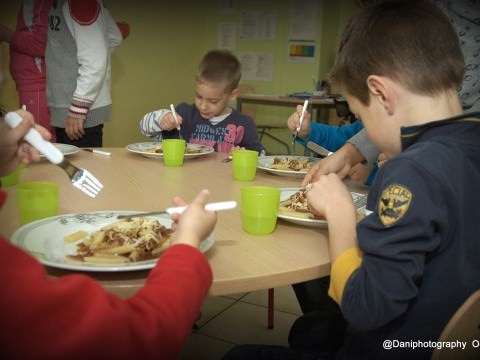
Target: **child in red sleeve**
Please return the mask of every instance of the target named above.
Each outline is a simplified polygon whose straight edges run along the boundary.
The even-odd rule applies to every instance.
[[[188,336],[212,281],[212,271],[206,258],[198,249],[199,244],[211,233],[216,222],[216,213],[204,210],[209,191],[202,190],[182,215],[174,214],[172,218],[176,230],[170,247],[159,259],[155,268],[151,270],[144,287],[133,296],[125,300],[107,292],[97,283],[86,275],[74,274],[52,280],[38,261],[0,236],[0,282],[2,286],[2,295],[0,299],[0,332],[2,336],[0,351],[0,359],[22,358],[29,359],[78,359],[99,358],[134,359],[177,359]],[[0,119],[0,175],[4,175],[21,163],[39,159],[39,153],[21,140],[34,123],[31,113],[17,111],[25,120],[13,130]],[[0,190],[0,207],[7,195]],[[175,197],[174,205],[184,205],[183,201]],[[44,137],[50,137],[45,129],[38,127]]]

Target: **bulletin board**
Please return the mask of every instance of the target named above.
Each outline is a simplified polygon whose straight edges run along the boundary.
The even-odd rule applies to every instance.
[[[285,95],[291,92],[314,91],[312,79],[317,80],[319,65],[319,42],[321,38],[321,24],[323,1],[310,0],[221,0],[211,4],[209,14],[208,44],[208,48],[225,48],[230,50],[238,57],[242,64],[242,83],[246,83],[258,93],[273,95]]]

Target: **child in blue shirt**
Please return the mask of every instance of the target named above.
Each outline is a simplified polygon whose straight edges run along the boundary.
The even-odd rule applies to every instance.
[[[309,141],[313,142],[333,152],[340,148],[353,136],[363,129],[362,123],[358,120],[348,125],[338,126],[329,125],[316,122],[311,122],[311,117],[309,112],[305,111],[304,117],[301,128],[294,140],[305,147]],[[378,169],[377,165],[370,165],[359,163],[354,166],[349,173],[352,180],[362,182],[365,186],[370,186],[374,179]],[[303,107],[302,105],[298,105],[295,112],[288,117],[287,125],[291,133],[295,135]]]

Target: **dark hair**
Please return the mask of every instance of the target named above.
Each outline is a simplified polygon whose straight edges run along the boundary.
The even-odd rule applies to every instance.
[[[241,65],[238,59],[228,50],[211,50],[203,57],[198,67],[198,71],[196,77],[197,81],[202,81],[218,83],[226,83],[226,92],[230,92],[237,88],[241,78]]]
[[[429,1],[417,1],[395,0],[391,1],[381,1],[363,8],[350,20],[341,36],[334,65],[329,74],[330,81],[361,101],[364,105],[368,105],[369,98],[366,80],[368,76],[373,74],[390,77],[415,93],[424,94],[432,94],[451,89],[456,90],[462,82],[464,71],[464,62],[457,34],[445,14]]]

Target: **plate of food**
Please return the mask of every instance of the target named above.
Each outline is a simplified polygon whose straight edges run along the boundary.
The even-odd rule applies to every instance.
[[[58,143],[54,143],[53,145],[65,156],[72,155],[80,151],[80,149],[76,146],[68,144]],[[45,157],[42,153],[40,156],[41,158],[45,158]]]
[[[257,168],[277,175],[290,177],[303,178],[308,171],[315,162],[319,160],[318,158],[301,156],[284,156],[279,155],[275,156],[267,156],[259,157],[257,161]]]
[[[286,221],[305,226],[318,227],[327,228],[327,221],[322,217],[313,214],[309,211],[307,201],[305,188],[281,188],[280,203],[278,214],[278,218],[282,219]],[[351,192],[353,200],[357,207],[357,219],[360,220],[363,216],[365,208],[365,202],[367,195],[353,192]]]
[[[94,212],[61,215],[39,220],[22,226],[11,236],[11,242],[22,248],[36,258],[42,264],[60,269],[97,272],[111,272],[145,270],[153,268],[161,255],[169,246],[172,232],[171,227],[172,222],[168,215],[149,216],[118,220],[116,216],[132,214],[132,211],[100,211]],[[201,252],[206,252],[213,246],[214,238],[211,234],[200,246]]]
[[[127,145],[126,150],[133,153],[139,154],[145,157],[157,159],[163,159],[162,142],[141,142]],[[194,158],[212,153],[214,150],[212,147],[204,145],[199,144],[187,143],[185,155],[185,159]]]

